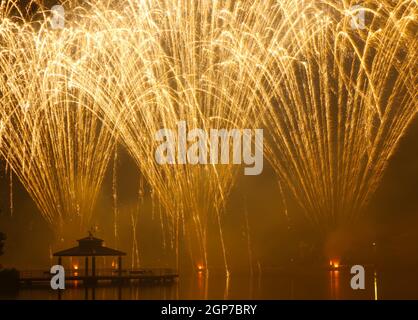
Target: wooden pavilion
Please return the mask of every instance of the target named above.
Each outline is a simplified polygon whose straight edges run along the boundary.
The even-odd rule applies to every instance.
[[[91,278],[93,282],[96,277],[96,257],[118,257],[118,276],[121,277],[122,275],[122,257],[127,255],[126,253],[118,250],[113,249],[103,246],[103,240],[96,238],[89,232],[89,236],[85,238],[78,240],[78,246],[68,249],[54,253],[53,256],[58,257],[58,264],[62,266],[62,257],[85,257],[85,279]],[[91,258],[91,276],[89,273],[89,258]]]

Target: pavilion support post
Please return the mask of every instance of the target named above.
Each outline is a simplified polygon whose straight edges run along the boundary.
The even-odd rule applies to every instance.
[[[122,275],[122,256],[119,256],[118,259],[118,274],[120,278]]]
[[[89,261],[87,255],[85,258],[85,276],[86,278],[89,274],[89,269],[88,271],[89,267]]]
[[[91,280],[89,280],[89,283],[93,286],[97,285],[98,280],[96,278],[96,261],[95,256],[92,256],[92,269],[91,274],[92,272]],[[94,290],[93,292],[93,300],[94,298]]]
[[[96,275],[96,263],[95,256],[92,256],[92,276],[95,277]]]

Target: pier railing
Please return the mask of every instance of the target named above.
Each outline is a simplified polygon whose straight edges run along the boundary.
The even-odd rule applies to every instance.
[[[133,279],[138,278],[156,277],[177,276],[176,270],[167,268],[141,268],[137,269],[123,269],[121,272],[121,277]],[[20,273],[20,280],[30,280],[34,281],[39,280],[39,281],[51,279],[52,275],[49,270],[21,270]],[[119,270],[112,268],[97,268],[94,277],[99,278],[119,278]],[[74,279],[87,277],[84,269],[80,269],[76,270],[72,269],[70,270],[65,270],[65,275],[66,279]],[[88,277],[93,277],[91,268],[89,270]]]

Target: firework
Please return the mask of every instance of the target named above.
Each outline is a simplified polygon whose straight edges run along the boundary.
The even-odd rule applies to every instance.
[[[416,1],[366,1],[360,8],[350,1],[285,1],[276,7],[273,17],[279,17],[269,39],[259,41],[264,44],[253,53],[253,58],[266,68],[265,105],[261,110],[265,126],[271,133],[271,142],[267,147],[270,160],[281,182],[285,183],[313,223],[324,231],[355,221],[379,184],[389,160],[417,111],[417,46]],[[360,14],[358,10],[363,10],[364,25],[359,29],[353,21]]]
[[[114,141],[110,133],[91,111],[95,109],[94,102],[85,94],[74,86],[65,65],[75,63],[72,51],[77,42],[76,38],[70,38],[50,31],[44,24],[38,30],[34,30],[30,24],[15,23],[7,19],[3,19],[0,28],[0,37],[2,45],[0,56],[0,66],[2,77],[0,84],[1,100],[0,121],[1,129],[1,153],[36,203],[45,219],[51,224],[60,238],[65,232],[89,228],[96,198],[107,166]]]
[[[159,142],[155,140],[155,133],[162,128],[175,128],[180,121],[184,121],[189,128],[222,129],[253,127],[248,113],[258,100],[253,84],[261,79],[262,71],[246,68],[245,51],[239,48],[250,41],[244,24],[246,7],[235,5],[230,1],[125,1],[114,10],[97,6],[86,22],[78,26],[85,29],[91,40],[91,46],[84,48],[89,57],[77,71],[78,83],[90,93],[102,110],[102,117],[116,130],[151,187],[155,197],[163,205],[166,214],[165,219],[177,251],[180,231],[189,245],[194,260],[207,266],[207,226],[209,219],[215,219],[219,226],[219,235],[226,262],[226,254],[222,236],[221,213],[237,172],[236,167],[229,165],[190,166],[186,165],[162,166],[155,162],[154,154]]]

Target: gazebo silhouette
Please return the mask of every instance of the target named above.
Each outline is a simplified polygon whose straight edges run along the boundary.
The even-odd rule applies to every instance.
[[[89,231],[89,236],[85,238],[78,240],[78,246],[68,249],[54,253],[53,256],[58,257],[58,264],[61,265],[63,257],[85,257],[85,279],[91,278],[94,283],[96,275],[96,257],[104,257],[109,256],[114,257],[118,257],[118,276],[121,277],[122,275],[122,257],[127,255],[126,253],[118,250],[113,249],[103,246],[104,240],[93,237],[92,233]],[[91,275],[89,275],[89,257],[91,257]]]

